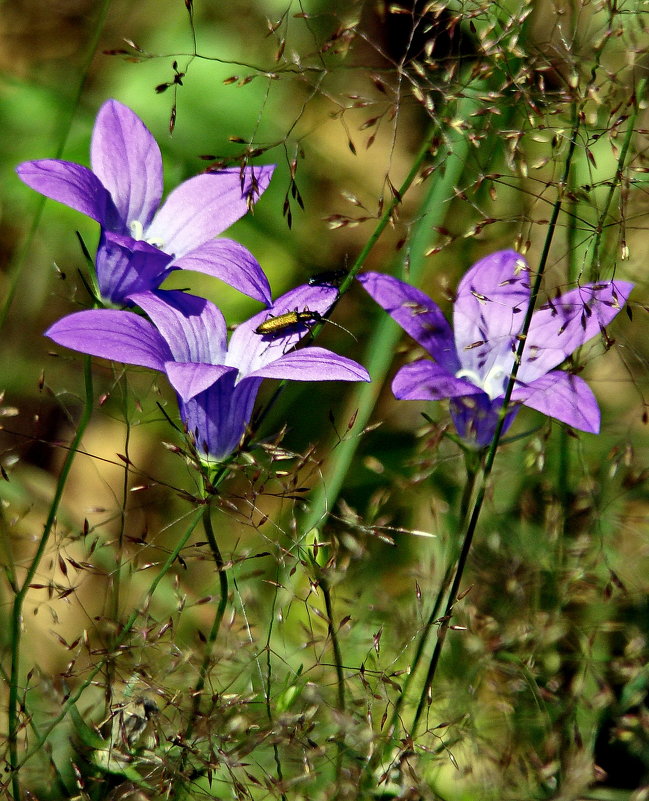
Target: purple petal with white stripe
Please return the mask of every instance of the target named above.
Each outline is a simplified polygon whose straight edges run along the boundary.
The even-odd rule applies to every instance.
[[[157,142],[140,119],[132,110],[115,100],[109,100],[101,106],[96,119],[91,144],[91,160],[92,170],[110,194],[122,220],[127,224],[132,221],[138,221],[145,230],[149,225],[160,203],[162,192],[162,158]]]

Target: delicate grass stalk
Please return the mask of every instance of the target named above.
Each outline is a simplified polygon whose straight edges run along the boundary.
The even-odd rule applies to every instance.
[[[269,625],[265,649],[266,653],[266,674],[265,699],[266,713],[269,722],[272,726],[273,718],[271,704],[272,676],[271,650],[270,643],[274,624],[275,610],[277,599],[277,590],[274,591],[269,617]],[[273,741],[273,754],[275,763],[278,782],[283,786],[283,772],[281,759],[277,742]],[[288,801],[282,788],[281,795],[281,801]]]
[[[190,739],[199,715],[202,695],[210,670],[214,647],[220,630],[228,600],[229,590],[228,579],[224,561],[215,535],[212,520],[212,506],[206,487],[203,492],[206,499],[202,514],[203,528],[214,559],[215,566],[219,576],[220,595],[211,629],[206,641],[203,658],[199,670],[199,675],[192,692],[192,701],[189,717],[183,738],[186,744]],[[227,463],[218,467],[215,474],[210,482],[210,489],[212,494],[227,475]],[[169,796],[173,800],[184,792],[182,786],[175,785]],[[186,755],[186,750],[181,760],[178,773],[181,777],[185,765]]]
[[[67,454],[57,482],[56,488],[49,512],[39,544],[20,588],[15,595],[10,622],[11,639],[12,643],[8,707],[8,742],[9,764],[13,771],[12,780],[12,788],[15,801],[20,801],[21,796],[20,783],[18,772],[18,733],[20,725],[18,718],[18,699],[21,669],[20,654],[22,631],[22,616],[23,606],[31,584],[47,548],[68,477],[83,435],[91,417],[93,408],[93,392],[91,362],[90,357],[85,356],[83,361],[84,367],[85,397],[77,429]]]
[[[141,605],[137,606],[128,618],[114,644],[115,649],[119,649],[123,645],[138,619],[142,609],[150,600],[160,583],[179,556],[203,515],[203,509],[200,509],[193,517],[188,527],[178,541],[163,564],[149,588]],[[63,704],[60,712],[41,733],[34,745],[15,766],[16,771],[40,751],[56,727],[67,715],[80,698],[85,690],[91,685],[97,675],[105,666],[110,657],[98,662],[88,673],[85,679],[74,692],[70,694]]]
[[[337,682],[337,711],[344,715],[346,709],[345,692],[345,682],[342,657],[339,641],[334,623],[332,598],[328,580],[323,575],[319,581],[319,586],[323,593],[327,618],[328,634],[332,644]],[[336,775],[336,783],[340,784],[344,749],[344,735],[339,735],[337,742]]]
[[[475,95],[485,88],[484,82],[477,81],[467,87],[455,108],[456,126],[449,127],[445,134],[448,153],[441,168],[428,178],[429,186],[417,221],[414,225],[407,254],[404,258],[410,260],[410,280],[416,286],[423,271],[426,250],[431,241],[433,228],[442,224],[445,219],[467,161],[472,146],[463,133],[461,124],[480,109],[480,101]],[[356,414],[356,431],[362,430],[367,425],[391,363],[402,329],[386,314],[380,317],[364,362],[373,380],[354,387],[348,409],[349,416]],[[349,469],[359,443],[358,437],[350,437],[339,442],[329,461],[324,480],[317,485],[310,497],[309,510],[300,523],[300,530],[305,534],[322,522],[338,495]],[[393,214],[395,200],[361,253],[341,286],[341,293],[346,290],[362,267],[367,256]],[[399,198],[403,197],[415,178],[427,156],[430,138],[438,130],[436,125],[416,157],[411,170],[399,191]]]
[[[118,534],[117,551],[115,558],[115,566],[111,586],[108,617],[110,621],[114,621],[115,629],[109,640],[108,651],[113,652],[115,637],[119,631],[121,576],[123,565],[124,538],[126,522],[126,510],[128,495],[129,471],[129,448],[131,431],[128,413],[125,390],[124,397],[124,416],[126,423],[126,433],[124,445],[124,455],[126,459],[123,468],[122,495],[120,515],[120,525]],[[106,675],[105,698],[105,716],[108,726],[113,725],[109,715],[112,702],[112,692],[114,664],[108,660]]]
[[[387,730],[390,739],[382,749],[378,749],[375,756],[370,763],[370,768],[375,767],[383,753],[393,745],[395,739],[394,734],[403,706],[409,695],[409,690],[419,666],[432,629],[439,620],[441,606],[446,595],[457,564],[457,554],[453,553],[450,558],[432,608],[426,623],[419,637],[410,667],[401,692],[397,697]],[[478,465],[474,459],[467,455],[467,479],[463,492],[460,508],[460,516],[458,522],[458,530],[461,531],[465,528],[469,512],[471,499],[474,491],[478,473]]]
[[[53,158],[61,158],[64,150],[74,117],[78,108],[90,65],[95,57],[111,0],[102,0],[97,16],[91,38],[88,44],[80,70],[82,77],[70,102],[66,105],[70,110],[69,114],[62,124],[58,148]],[[8,272],[8,280],[5,292],[3,305],[0,311],[0,329],[4,326],[19,284],[24,264],[30,249],[32,242],[40,223],[47,198],[42,196],[37,205],[35,214],[24,243]]]
[[[564,173],[559,188],[559,194],[554,206],[525,316],[511,374],[508,381],[498,424],[486,456],[482,472],[480,484],[468,523],[445,611],[439,626],[437,639],[417,708],[410,729],[410,738],[414,740],[424,708],[427,704],[448,629],[475,533],[486,495],[489,481],[505,421],[505,418],[526,344],[526,338],[539,295],[548,258],[563,200],[563,191],[567,184],[576,145],[579,124],[577,120],[571,131],[570,143],[564,167]]]
[[[192,708],[184,736],[185,741],[188,741],[192,734],[194,726],[200,710],[201,695],[206,683],[210,668],[214,645],[218,636],[227,603],[229,590],[227,574],[224,561],[214,534],[211,517],[211,504],[207,503],[204,508],[203,515],[203,526],[215,563],[219,578],[220,595],[211,629],[207,639],[203,659],[200,667],[198,679],[192,693]]]
[[[599,252],[610,209],[615,195],[621,185],[628,152],[635,132],[635,125],[640,108],[640,100],[644,97],[647,86],[647,78],[642,78],[639,82],[633,96],[632,110],[627,121],[627,126],[617,163],[614,179],[609,182],[609,189],[597,223],[590,261],[589,281],[596,282],[600,277]]]

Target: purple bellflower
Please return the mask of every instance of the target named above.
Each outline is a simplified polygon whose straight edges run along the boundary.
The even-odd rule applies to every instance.
[[[135,113],[115,100],[108,100],[99,110],[92,135],[91,150],[92,169],[70,162],[48,159],[25,162],[17,167],[18,176],[31,188],[96,220],[102,227],[96,262],[98,288],[104,300],[123,305],[133,293],[156,289],[172,270],[189,269],[219,278],[244,293],[267,304],[271,301],[269,284],[259,264],[247,249],[230,239],[213,239],[246,213],[254,201],[268,186],[274,166],[231,168],[201,174],[187,180],[171,192],[159,209],[162,193],[162,159],[160,150],[151,133]]]
[[[388,312],[435,360],[421,359],[403,366],[394,377],[392,387],[396,399],[439,400],[449,398],[452,418],[462,439],[481,447],[488,445],[495,433],[530,296],[530,271],[525,259],[513,250],[495,252],[479,261],[461,278],[454,304],[453,331],[437,305],[419,290],[391,276],[371,272],[360,275],[359,280],[374,300]],[[592,392],[586,383],[576,375],[556,369],[573,351],[598,334],[620,311],[634,286],[622,280],[581,286],[547,302],[534,312],[502,432],[509,428],[522,403],[585,432],[598,433],[600,422],[599,408]]]
[[[297,350],[292,349],[309,330],[309,321],[285,327],[273,334],[259,334],[255,330],[272,315],[278,317],[298,309],[324,314],[336,300],[337,290],[332,287],[301,286],[280,297],[269,310],[261,312],[235,328],[228,345],[224,318],[219,309],[207,300],[175,290],[160,290],[133,294],[133,301],[145,311],[151,321],[131,312],[107,309],[81,311],[62,318],[45,333],[58,344],[99,357],[164,371],[179,397],[180,414],[187,430],[194,438],[199,455],[208,460],[222,461],[236,448],[250,420],[257,392],[263,379],[370,381],[367,371],[356,362],[319,347],[312,346]]]

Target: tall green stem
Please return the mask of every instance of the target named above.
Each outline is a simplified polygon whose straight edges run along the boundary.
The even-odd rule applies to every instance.
[[[572,129],[569,147],[565,162],[563,176],[558,188],[558,196],[554,206],[524,320],[519,337],[519,341],[511,374],[508,381],[497,427],[487,453],[481,477],[481,484],[478,490],[463,542],[453,582],[449,594],[445,611],[440,623],[437,639],[417,709],[414,716],[410,731],[411,737],[415,738],[421,716],[429,696],[456,601],[469,554],[486,495],[489,481],[503,429],[508,408],[524,352],[527,336],[540,291],[543,278],[563,201],[563,193],[567,184],[575,150],[579,124],[577,120]]]
[[[213,622],[207,640],[204,654],[199,673],[199,677],[194,688],[192,702],[192,709],[190,717],[185,733],[184,740],[188,741],[192,734],[194,726],[200,710],[201,695],[206,683],[210,668],[215,643],[217,639],[227,604],[229,590],[227,574],[224,561],[214,533],[211,516],[211,506],[208,502],[204,508],[203,521],[204,530],[212,553],[219,578],[220,595]]]
[[[187,725],[184,734],[184,740],[187,744],[193,733],[200,711],[202,696],[210,671],[214,648],[224,616],[229,594],[229,584],[225,564],[213,529],[211,497],[205,485],[203,494],[206,499],[202,515],[203,527],[214,561],[219,578],[219,599],[210,631],[206,641],[203,657],[199,670],[199,675],[192,692],[191,708]],[[228,465],[226,463],[219,466],[209,482],[212,495],[228,473]],[[187,751],[184,751],[179,770],[179,781],[174,787],[169,797],[176,798],[184,792],[182,777]]]
[[[640,100],[644,97],[647,86],[647,79],[643,78],[639,82],[633,96],[633,103],[622,145],[619,155],[614,180],[610,181],[607,195],[599,216],[592,247],[592,251],[590,259],[590,281],[598,281],[600,276],[600,260],[599,255],[602,239],[607,222],[609,213],[615,194],[619,189],[623,179],[625,165],[630,146],[635,132],[635,125],[640,108]]]

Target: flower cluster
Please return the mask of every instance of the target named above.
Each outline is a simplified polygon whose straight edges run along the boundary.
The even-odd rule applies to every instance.
[[[147,316],[111,307],[68,314],[45,333],[58,344],[95,356],[163,371],[178,394],[181,417],[202,458],[221,461],[236,449],[249,422],[260,383],[265,379],[370,381],[366,370],[356,362],[319,347],[294,348],[309,331],[310,320],[319,320],[337,299],[337,289],[327,285],[298,287],[272,302],[267,278],[252,254],[234,240],[213,238],[242,216],[268,185],[274,167],[249,167],[208,172],[190,179],[172,191],[159,209],[162,192],[162,163],[160,151],[151,133],[130,109],[111,99],[101,108],[94,127],[91,150],[92,170],[70,162],[48,159],[24,163],[17,168],[18,175],[28,186],[93,218],[102,226],[95,264],[98,289],[103,301],[117,305],[139,307]],[[225,320],[219,309],[207,300],[179,291],[160,289],[160,284],[172,270],[189,269],[215,276],[268,307],[236,328],[228,345]],[[265,320],[288,315],[282,325],[264,326]],[[291,314],[308,308],[310,315]]]
[[[391,387],[397,399],[422,400],[450,399],[451,413],[458,432],[463,439],[482,448],[491,442],[500,419],[505,392],[512,373],[526,311],[530,300],[530,270],[524,258],[516,251],[506,250],[494,253],[477,262],[462,278],[455,297],[452,329],[437,305],[421,291],[391,276],[375,273],[362,274],[359,279],[366,290],[434,360],[422,359],[406,364],[396,374]],[[550,299],[533,314],[503,427],[503,432],[510,426],[521,405],[528,406],[580,430],[597,434],[600,424],[599,408],[592,391],[580,377],[556,368],[579,347],[598,334],[621,310],[634,285],[620,280],[602,283],[582,285],[554,299]]]
[[[92,136],[91,169],[73,163],[49,159],[25,162],[16,171],[28,186],[91,217],[102,226],[95,262],[97,290],[105,304],[121,307],[76,312],[55,323],[46,333],[54,342],[92,355],[163,371],[178,394],[180,415],[202,458],[221,461],[236,449],[249,422],[260,383],[265,379],[370,381],[367,371],[355,362],[316,346],[295,350],[313,322],[321,319],[337,300],[338,289],[325,282],[298,287],[272,302],[267,278],[253,255],[236,241],[217,236],[247,212],[272,179],[272,165],[209,171],[187,180],[171,192],[162,206],[162,160],[158,144],[139,118],[128,108],[111,99],[99,111]],[[477,262],[462,278],[455,298],[453,330],[438,307],[424,293],[391,276],[370,272],[358,277],[365,289],[433,358],[414,361],[399,369],[392,386],[397,399],[450,400],[451,413],[460,437],[481,448],[491,441],[500,421],[530,299],[529,267],[522,255],[507,249],[490,255]],[[501,431],[506,431],[523,404],[576,428],[595,433],[599,431],[599,410],[593,393],[580,377],[557,368],[575,350],[600,332],[618,314],[633,288],[631,283],[614,281],[580,286],[543,305],[533,314]],[[203,298],[159,288],[169,272],[185,268],[213,276],[266,305],[266,309],[239,325],[227,343],[225,319],[217,307]],[[137,306],[147,317],[124,308]]]

